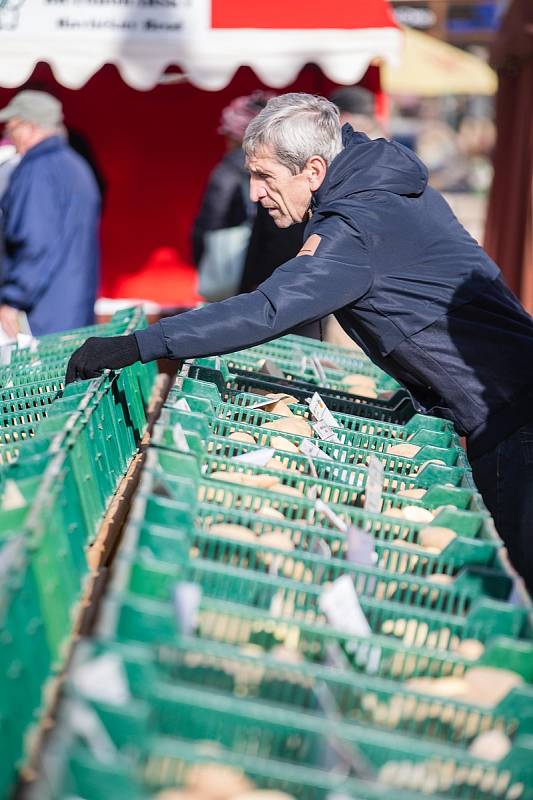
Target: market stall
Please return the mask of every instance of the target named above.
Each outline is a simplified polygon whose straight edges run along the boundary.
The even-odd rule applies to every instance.
[[[326,9],[300,1],[291,3],[272,2],[267,9],[251,3],[211,1],[154,3],[138,2],[111,3],[75,2],[48,3],[43,0],[11,1],[0,6],[0,104],[5,104],[19,86],[28,84],[54,92],[64,104],[67,124],[87,140],[106,185],[102,238],[103,256],[102,293],[112,297],[142,297],[161,302],[174,303],[194,299],[193,284],[195,273],[190,265],[189,231],[208,173],[223,153],[223,141],[215,133],[221,109],[234,97],[265,85],[327,94],[338,83],[352,84],[362,80],[377,93],[380,82],[374,62],[396,59],[402,39],[385,0],[373,0],[353,6],[337,0]]]

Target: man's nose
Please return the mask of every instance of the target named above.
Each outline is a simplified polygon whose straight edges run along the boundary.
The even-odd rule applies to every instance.
[[[266,196],[266,191],[264,187],[261,183],[257,181],[252,178],[250,181],[250,200],[253,202],[259,202],[262,198]]]

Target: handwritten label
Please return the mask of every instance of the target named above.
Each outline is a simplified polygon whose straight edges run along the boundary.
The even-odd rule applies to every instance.
[[[336,443],[341,445],[341,442],[338,436],[333,430],[324,420],[321,420],[313,423],[313,428],[320,439],[324,441],[328,441]]]
[[[332,457],[328,454],[321,450],[312,440],[308,439],[303,439],[299,446],[299,451],[304,455],[311,458],[320,458],[333,461]]]
[[[329,427],[339,427],[339,424],[318,392],[315,392],[310,400],[305,401],[308,403],[312,415],[316,421],[324,421]]]

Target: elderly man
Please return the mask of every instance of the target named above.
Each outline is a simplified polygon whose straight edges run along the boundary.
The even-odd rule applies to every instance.
[[[55,97],[41,91],[21,91],[0,113],[0,122],[5,122],[5,133],[22,157],[19,164],[11,175],[9,185],[0,203],[3,219],[5,253],[2,264],[2,283],[0,287],[0,324],[8,336],[15,337],[18,331],[19,310],[27,313],[32,334],[41,335],[87,325],[93,323],[98,271],[98,237],[100,197],[94,178],[85,161],[68,146],[63,133],[61,104]]]
[[[129,337],[91,338],[71,357],[66,379],[93,377],[105,368],[118,368],[140,359],[144,362],[161,357],[184,358],[226,353],[273,339],[299,324],[333,313],[344,329],[378,365],[410,389],[416,406],[453,421],[458,432],[465,435],[476,482],[509,550],[512,561],[533,589],[533,542],[530,534],[533,516],[533,321],[503,282],[498,268],[461,226],[442,197],[427,185],[427,169],[409,149],[383,139],[372,141],[345,125],[341,132],[338,109],[326,100],[301,93],[274,97],[249,126],[243,144],[251,180],[251,198],[260,202],[280,228],[308,219],[305,243],[297,256],[281,266],[253,292],[161,321]]]

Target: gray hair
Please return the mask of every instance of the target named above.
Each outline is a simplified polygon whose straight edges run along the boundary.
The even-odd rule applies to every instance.
[[[334,104],[322,97],[304,93],[288,93],[270,99],[264,109],[249,123],[244,136],[243,147],[246,156],[250,157],[263,147],[270,146],[279,162],[288,167],[293,174],[297,174],[303,170],[309,158],[315,154],[323,157],[328,166],[343,148],[338,108]]]

